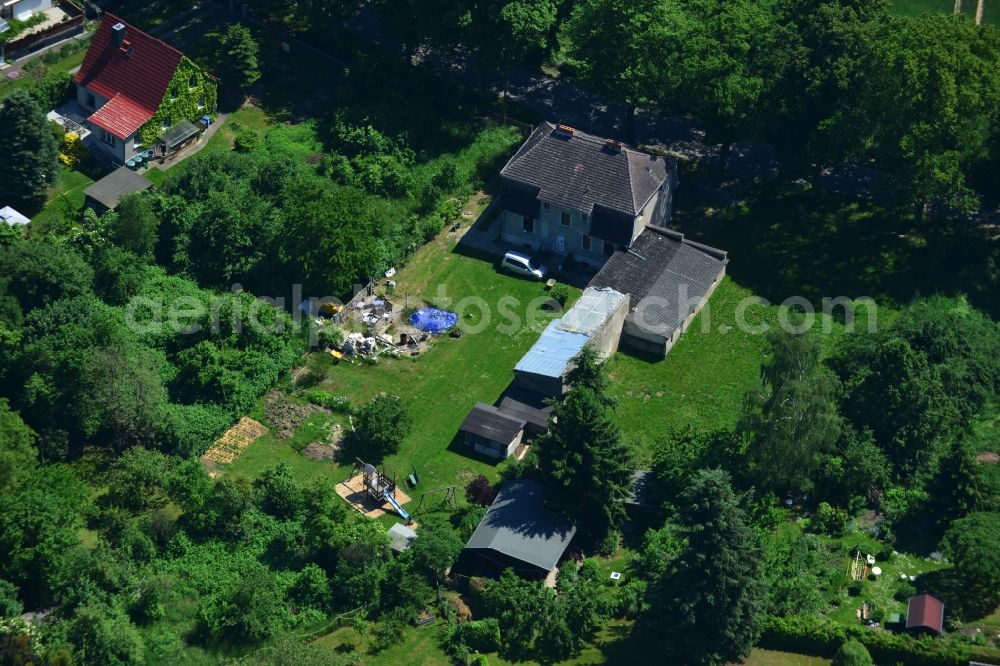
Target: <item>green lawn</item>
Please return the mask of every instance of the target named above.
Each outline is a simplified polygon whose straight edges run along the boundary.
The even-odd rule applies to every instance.
[[[36,76],[23,71],[18,79],[8,79],[5,74],[10,70],[5,70],[0,77],[0,98],[20,88],[29,88],[33,86],[36,80]],[[86,53],[86,47],[74,53],[67,56],[45,66],[45,71],[57,71],[70,70],[81,65]]]
[[[95,180],[81,172],[60,164],[55,183],[49,193],[47,202],[41,211],[32,218],[32,226],[36,229],[43,229],[48,225],[61,225],[65,219],[77,219],[79,212],[83,208],[84,196],[84,190]]]

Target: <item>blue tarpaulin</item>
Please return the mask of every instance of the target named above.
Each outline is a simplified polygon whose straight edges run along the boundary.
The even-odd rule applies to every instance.
[[[432,308],[425,308],[412,313],[409,318],[409,323],[416,328],[422,331],[433,333],[444,331],[454,326],[457,322],[457,314],[453,312],[439,310]]]

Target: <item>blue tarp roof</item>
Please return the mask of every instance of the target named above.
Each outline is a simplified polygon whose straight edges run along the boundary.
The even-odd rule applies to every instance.
[[[515,367],[515,371],[527,372],[548,377],[561,377],[571,361],[582,349],[587,343],[589,339],[588,335],[566,331],[560,328],[561,319],[555,319],[548,326],[533,347],[526,353]]]
[[[412,313],[409,318],[409,323],[419,330],[432,333],[440,332],[452,327],[457,323],[457,314],[453,312],[439,310],[432,308],[425,308]]]

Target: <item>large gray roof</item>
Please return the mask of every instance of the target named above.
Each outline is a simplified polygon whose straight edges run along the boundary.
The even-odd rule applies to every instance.
[[[571,136],[559,131],[553,123],[543,122],[535,130],[501,172],[503,177],[538,191],[538,200],[590,214],[596,204],[634,217],[666,180],[669,166],[666,159],[624,147],[620,150],[608,149],[605,139],[575,130]]]
[[[544,507],[545,488],[536,481],[524,479],[506,482],[467,544],[466,549],[483,550],[492,550],[546,571],[553,570],[575,534],[576,528]]]
[[[630,295],[632,310],[627,320],[642,329],[668,338],[690,313],[690,307],[707,294],[724,269],[728,253],[685,239],[683,234],[648,226],[635,240],[630,248],[616,252],[590,282],[589,287],[609,287]]]
[[[114,209],[125,195],[146,190],[153,187],[153,183],[141,175],[134,172],[127,167],[122,166],[88,187],[84,191],[84,195],[100,203],[108,209]]]

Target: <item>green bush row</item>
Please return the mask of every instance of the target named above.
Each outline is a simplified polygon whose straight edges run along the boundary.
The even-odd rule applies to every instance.
[[[500,647],[500,637],[499,622],[495,617],[481,620],[475,620],[459,624],[456,631],[456,639],[474,651],[487,653],[497,651]]]
[[[877,663],[904,663],[910,666],[958,666],[969,663],[970,655],[969,646],[953,640],[928,637],[919,637],[874,630],[859,626],[847,626],[814,618],[796,616],[785,618],[771,617],[768,621],[760,643],[762,647],[785,650],[827,657],[832,657],[842,643],[853,638],[863,643]]]
[[[319,389],[308,389],[303,391],[302,395],[309,403],[326,408],[333,412],[337,413],[348,414],[352,413],[351,402],[347,396],[338,396]]]

